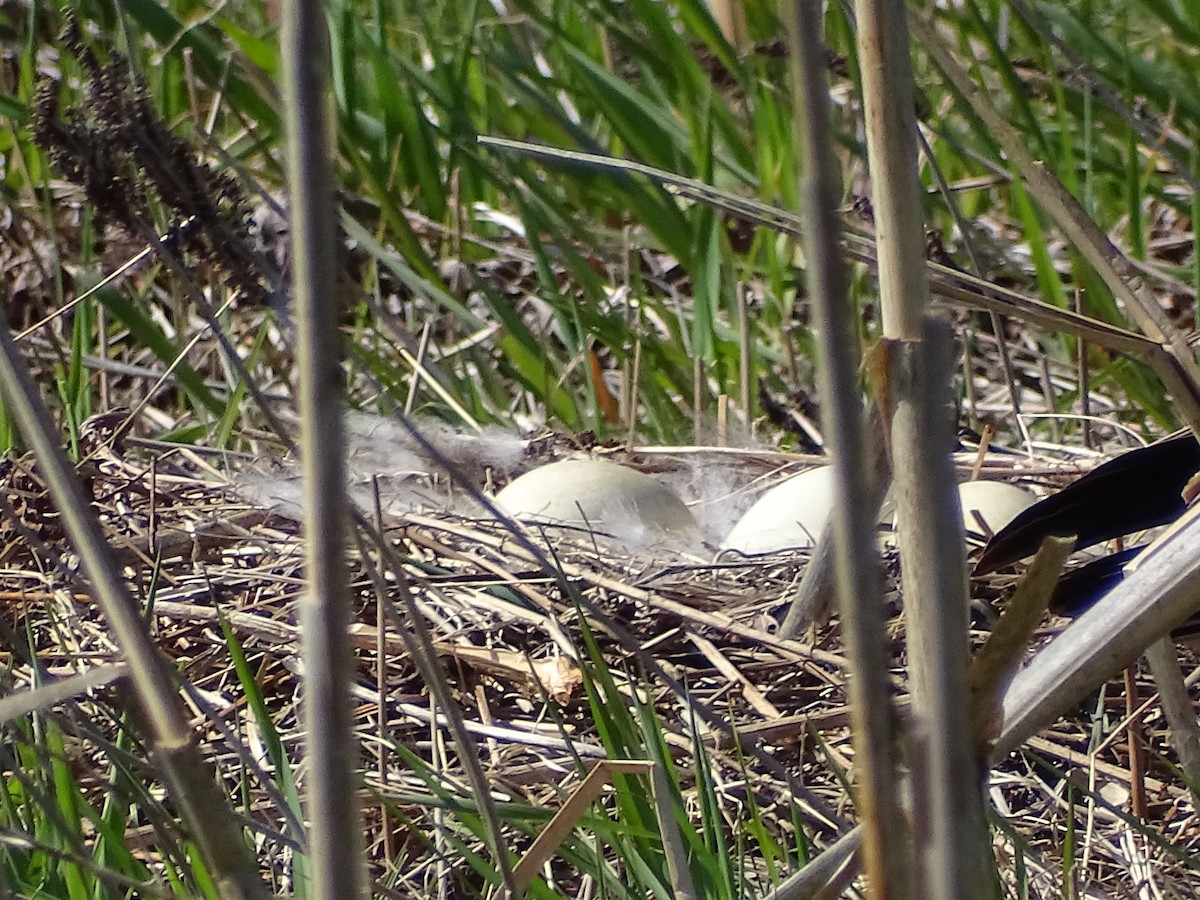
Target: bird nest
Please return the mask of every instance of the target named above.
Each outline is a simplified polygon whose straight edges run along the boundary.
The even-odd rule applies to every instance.
[[[513,528],[482,512],[464,514],[429,505],[379,514],[377,524],[400,569],[390,568],[369,543],[351,551],[354,724],[362,757],[368,844],[378,891],[394,897],[422,893],[434,878],[449,877],[465,892],[479,889],[478,876],[459,863],[483,843],[459,829],[457,845],[437,841],[449,807],[467,802],[458,747],[447,738],[446,716],[461,715],[497,801],[533,810],[556,809],[595,761],[645,757],[655,740],[672,761],[682,799],[694,813],[708,796],[729,828],[757,820],[779,844],[814,855],[856,823],[845,657],[836,618],[792,639],[776,629],[807,565],[806,551],[751,557],[629,550],[581,529]],[[250,499],[246,472],[230,479],[230,460],[191,450],[100,442],[80,468],[125,575],[161,648],[179,673],[205,755],[247,814],[263,868],[286,890],[300,833],[281,783],[302,742],[299,614],[305,589],[301,528],[287,512]],[[993,769],[987,788],[997,820],[995,847],[1006,878],[1023,869],[1034,896],[1060,895],[1066,881],[1082,896],[1132,896],[1148,882],[1181,895],[1200,894],[1200,883],[1187,858],[1200,852],[1193,799],[1178,775],[1148,678],[1136,671]],[[4,484],[8,529],[0,581],[6,605],[4,667],[8,692],[85,671],[109,672],[88,690],[42,710],[69,734],[66,759],[99,808],[105,800],[118,747],[128,746],[130,701],[115,647],[32,466],[13,461]],[[726,464],[760,487],[782,478],[794,463],[786,454],[696,448],[620,453],[625,462],[660,473]],[[458,710],[438,709],[410,653],[411,630],[398,600],[410,601],[426,626]],[[961,466],[1008,479],[1060,479],[1064,467],[1009,455],[963,455]],[[894,553],[884,551],[890,586],[892,678],[899,710],[906,704],[905,646]],[[485,473],[494,486],[531,464],[576,448],[577,442],[545,438],[529,443],[512,471]],[[976,583],[973,592],[985,606],[1001,603],[1016,577],[1010,572]],[[162,861],[161,831],[146,824],[132,844],[152,869]],[[558,860],[546,872],[566,892],[576,875]],[[767,890],[771,875],[747,853],[747,877]],[[532,825],[504,836],[518,853],[532,841]],[[121,756],[148,784],[159,783],[151,764]],[[292,774],[299,791],[316,774],[300,768]],[[1037,636],[1043,641],[1062,625],[1049,621]]]

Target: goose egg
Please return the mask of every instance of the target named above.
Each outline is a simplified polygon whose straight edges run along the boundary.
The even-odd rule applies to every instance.
[[[830,513],[834,499],[834,480],[832,466],[818,466],[791,477],[767,491],[749,508],[724,540],[722,546],[748,555],[769,553],[787,549],[812,547],[819,538]]]
[[[959,488],[964,527],[969,536],[983,536],[976,514],[983,519],[991,533],[997,533],[1038,499],[1033,493],[1023,488],[1005,482],[977,480],[960,483]]]
[[[612,462],[592,459],[572,459],[544,465],[519,477],[497,494],[496,503],[504,512],[520,520],[587,527],[611,534],[629,543],[640,544],[666,537],[691,543],[699,538],[699,528],[692,513],[672,489],[654,477]]]

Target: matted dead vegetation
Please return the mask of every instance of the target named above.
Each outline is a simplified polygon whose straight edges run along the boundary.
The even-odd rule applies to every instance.
[[[783,844],[826,845],[855,822],[843,658],[836,621],[793,641],[778,638],[774,627],[807,562],[804,552],[753,558],[614,551],[605,536],[540,526],[525,535],[545,555],[535,556],[497,520],[431,508],[388,514],[381,523],[388,539],[406,561],[403,585],[361,557],[354,565],[355,721],[365,758],[369,847],[379,890],[390,896],[423,895],[434,878],[471,883],[457,852],[440,840],[438,795],[460,797],[461,771],[426,689],[390,619],[391,591],[410,590],[429,627],[498,801],[553,811],[595,761],[612,757],[612,739],[598,733],[585,684],[602,664],[621,694],[603,701],[652,711],[675,763],[685,801],[699,803],[694,770],[697,738],[721,815],[731,826],[756,815]],[[234,661],[241,654],[261,693],[260,705],[285,748],[300,742],[297,605],[303,588],[299,526],[285,514],[245,500],[221,457],[124,441],[115,446],[99,441],[88,464],[92,496],[160,645],[185,680],[205,750],[259,835],[260,859],[281,890],[290,885],[295,812],[279,792],[280,774]],[[1020,856],[1034,896],[1058,895],[1065,843],[1073,845],[1072,881],[1084,896],[1137,896],[1142,889],[1185,895],[1200,890],[1195,870],[1182,857],[1200,853],[1200,827],[1192,799],[1177,775],[1149,682],[1139,676],[1132,701],[1116,689],[1038,737],[991,774],[988,792],[1001,821],[996,843],[1002,873]],[[24,636],[7,655],[12,688],[116,666],[120,658],[38,495],[36,472],[17,462],[7,478],[5,501],[20,512],[0,576],[8,626]],[[54,714],[72,739],[67,756],[80,781],[102,797],[113,743],[129,737],[117,724],[130,709],[120,677]],[[788,454],[695,448],[643,453],[609,449],[627,462],[660,473],[685,472],[702,460],[734,459],[745,483],[781,478],[798,464]],[[982,465],[988,477],[1046,483],[1079,471],[1075,464],[996,453],[960,456],[964,475]],[[901,710],[904,705],[904,647],[898,598],[893,594],[893,679]],[[982,604],[1003,598],[1014,576],[993,576],[973,586]],[[570,441],[541,439],[525,449],[539,460],[574,451]],[[148,830],[142,851],[153,866],[157,838]],[[515,470],[487,472],[492,485],[503,483]],[[552,865],[567,892],[573,870]],[[529,841],[519,830],[507,838],[517,850]],[[1129,734],[1136,735],[1138,763],[1130,763]],[[427,769],[416,769],[397,747],[420,758]],[[1110,737],[1090,753],[1096,728]],[[1145,824],[1130,818],[1131,801],[1144,813]],[[589,653],[584,622],[603,663]],[[299,790],[314,773],[295,772]],[[1049,621],[1039,638],[1059,630]]]

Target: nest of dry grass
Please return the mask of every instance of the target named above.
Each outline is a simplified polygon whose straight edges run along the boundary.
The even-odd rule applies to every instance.
[[[498,800],[556,809],[589,761],[610,757],[585,689],[597,666],[588,635],[626,702],[652,709],[676,762],[685,798],[696,798],[693,764],[700,740],[722,816],[733,826],[755,811],[783,844],[827,845],[855,822],[844,659],[836,619],[793,641],[774,632],[807,562],[804,552],[749,558],[619,553],[597,536],[548,528],[529,530],[525,546],[495,520],[427,508],[383,517],[383,534],[405,561],[402,579],[381,577],[370,553],[353,557],[356,728],[365,754],[367,839],[377,881],[391,895],[419,894],[432,877],[466,878],[429,835],[437,834],[428,771],[453,795],[462,781],[456,751],[394,624],[394,591],[409,590],[424,617]],[[135,596],[142,598],[159,644],[186,682],[205,751],[255,824],[263,864],[286,888],[295,833],[266,735],[234,663],[243,655],[278,741],[291,750],[301,740],[298,611],[304,586],[299,527],[289,516],[249,501],[228,478],[228,459],[99,438],[82,468]],[[1019,855],[1037,896],[1058,894],[1065,876],[1086,896],[1132,896],[1157,888],[1200,894],[1200,878],[1185,857],[1200,854],[1200,833],[1193,798],[1179,777],[1148,677],[1133,671],[1124,686],[1113,686],[993,771],[988,790],[1002,825],[996,840],[1003,873]],[[3,653],[13,686],[117,663],[120,658],[38,487],[37,470],[16,462],[8,472],[5,499],[13,515],[0,578],[13,647]],[[130,701],[117,671],[111,680],[57,714],[71,729],[70,765],[99,796],[105,789],[109,742],[117,739]],[[1008,479],[1062,479],[1072,467],[1010,455],[964,455],[961,466]],[[624,455],[624,461],[660,472],[696,466],[698,456],[732,453],[700,449]],[[787,470],[785,453],[737,453],[744,482],[768,483]],[[899,597],[892,591],[893,682],[903,707],[905,654]],[[1010,571],[973,585],[982,606],[1000,606],[1016,578]],[[572,444],[544,438],[530,443],[520,467],[564,453]],[[155,859],[155,834],[147,827],[143,852]],[[428,769],[419,772],[398,748],[421,759]],[[1038,637],[1043,641],[1062,626],[1049,621]],[[489,471],[493,485],[514,473]],[[300,789],[313,772],[296,772]]]

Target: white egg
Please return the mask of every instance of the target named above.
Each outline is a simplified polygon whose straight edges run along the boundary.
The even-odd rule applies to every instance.
[[[495,502],[505,512],[519,520],[586,527],[610,534],[630,544],[643,545],[667,539],[690,544],[699,540],[699,528],[690,510],[669,487],[657,479],[628,467],[602,460],[576,459],[547,464],[519,477],[498,493]]]
[[[1005,482],[977,480],[960,483],[959,488],[964,527],[969,535],[983,537],[977,515],[983,519],[989,531],[994,534],[1002,529],[1018,515],[1036,502],[1037,498],[1033,493],[1025,489]]]
[[[767,491],[749,508],[722,543],[722,547],[746,554],[764,554],[787,549],[812,547],[819,538],[833,506],[834,494],[833,467],[819,466],[795,475]]]
[[[834,501],[833,467],[819,466],[794,476],[769,490],[745,513],[722,543],[722,547],[748,554],[764,554],[788,549],[809,548],[816,543],[829,517]],[[1037,500],[1031,492],[1008,483],[992,481],[970,481],[959,485],[964,527],[969,534],[980,536],[981,528],[975,516],[979,514],[994,534]],[[893,515],[889,501],[881,515],[882,522],[892,520]]]

